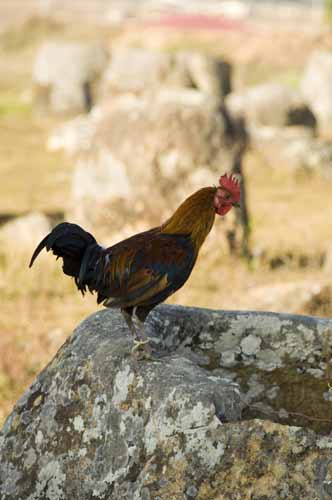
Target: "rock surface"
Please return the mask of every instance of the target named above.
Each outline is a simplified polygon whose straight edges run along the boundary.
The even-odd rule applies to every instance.
[[[241,93],[232,93],[227,96],[226,103],[230,110],[235,115],[244,116],[248,123],[252,123],[258,125],[278,127],[291,126],[306,126],[315,130],[316,124],[316,119],[313,113],[305,103],[302,97],[293,90],[280,84],[274,83],[264,83],[247,89]]]
[[[57,113],[80,112],[89,111],[95,100],[93,93],[93,85],[100,76],[106,67],[108,59],[105,49],[101,47],[81,43],[69,42],[47,42],[40,47],[37,55],[33,75],[34,82],[36,86],[36,92],[37,102],[41,108],[46,108]]]
[[[35,246],[37,241],[41,240],[51,229],[51,225],[49,219],[41,213],[36,212],[16,218],[2,226],[0,230],[0,236],[1,250],[5,251],[7,248],[11,253],[15,245],[15,253],[21,250],[24,251],[31,251]]]
[[[332,73],[332,52],[315,51],[310,56],[305,69],[301,84],[302,94],[314,112],[318,119],[320,131],[323,132],[331,132],[332,128],[332,89],[331,85]]]
[[[93,139],[96,132],[99,116],[99,107],[94,107],[88,115],[82,114],[61,124],[54,129],[48,139],[46,145],[49,150],[52,151],[64,150],[68,155],[73,156],[77,155],[85,151],[89,151],[93,143]]]
[[[133,93],[138,95],[157,90],[163,87],[172,88],[193,88],[212,96],[221,99],[231,91],[231,65],[224,61],[195,52],[181,52],[174,54],[165,52],[151,51],[140,48],[115,48],[112,52],[111,60],[103,78],[102,86],[104,98],[124,93]]]
[[[180,52],[175,55],[175,60],[177,65],[183,64],[188,71],[192,87],[197,88],[198,90],[221,100],[231,92],[232,86],[231,75],[232,77],[232,67],[228,62],[218,58],[211,57],[199,52]]]
[[[277,168],[284,166],[292,170],[303,169],[309,171],[315,171],[323,174],[326,178],[330,179],[332,175],[332,141],[314,137],[310,130],[306,127],[286,127],[282,128],[274,127],[266,127],[250,126],[249,131],[252,146],[261,153],[265,160],[267,165]]]
[[[332,438],[316,434],[313,430],[277,423],[270,420],[283,420],[289,424],[296,422],[297,416],[287,415],[287,407],[280,414],[271,412],[267,420],[240,420],[242,414],[246,417],[247,405],[258,414],[266,400],[280,402],[287,392],[287,384],[292,385],[302,377],[307,389],[307,399],[302,390],[297,397],[296,386],[288,403],[310,399],[317,390],[312,384],[322,375],[312,370],[323,371],[323,343],[331,321],[305,317],[269,313],[227,312],[169,306],[161,306],[152,313],[148,324],[154,347],[164,356],[134,365],[130,357],[131,338],[119,312],[102,311],[93,315],[81,324],[18,402],[0,434],[0,495],[2,500],[22,499],[29,500],[93,499],[197,499],[310,498],[316,500],[332,498]],[[330,402],[320,394],[325,403],[324,417],[331,420]],[[282,384],[271,383],[274,373],[280,377],[283,370],[287,373]],[[321,408],[316,406],[314,416],[319,417]]]
[[[150,51],[140,48],[120,48],[113,49],[111,59],[108,67],[105,73],[102,84],[104,97],[125,93],[143,94],[148,91],[157,90],[162,86],[179,87],[190,87],[190,77],[187,68],[174,64],[173,56],[166,53],[154,51]]]

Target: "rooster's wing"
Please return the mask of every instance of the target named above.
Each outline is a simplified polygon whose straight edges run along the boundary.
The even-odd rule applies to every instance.
[[[100,265],[102,278],[98,290],[98,303],[103,302],[105,306],[126,308],[130,307],[155,305],[163,301],[182,286],[188,278],[194,265],[196,258],[194,249],[189,237],[185,235],[162,234],[151,231],[126,240],[106,250]]]

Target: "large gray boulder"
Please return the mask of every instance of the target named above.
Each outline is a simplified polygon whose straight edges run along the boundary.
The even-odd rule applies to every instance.
[[[229,110],[235,115],[243,116],[250,124],[279,127],[303,125],[314,129],[316,126],[316,118],[303,99],[297,92],[283,85],[273,82],[271,83],[266,83],[251,87],[241,92],[235,92],[228,95],[226,101]]]
[[[190,77],[186,67],[173,64],[173,56],[167,53],[152,51],[140,48],[116,48],[112,50],[112,56],[104,76],[102,84],[105,97],[125,93],[141,94],[149,91],[158,90],[161,86],[182,87],[190,87]]]
[[[236,128],[232,128],[232,120],[225,109],[221,108],[218,100],[194,90],[163,90],[151,96],[135,96],[131,94],[124,94],[113,99],[100,110],[99,118],[93,122],[94,134],[89,151],[79,156],[74,174],[72,188],[72,205],[66,217],[88,227],[105,229],[108,235],[111,227],[113,232],[137,222],[141,215],[150,219],[152,223],[160,223],[190,193],[203,186],[216,183],[221,173],[231,170],[239,150],[239,143]]]
[[[225,61],[196,52],[180,52],[175,54],[138,48],[114,48],[112,52],[111,59],[102,83],[103,93],[106,98],[112,96],[124,93],[133,93],[138,95],[157,90],[162,87],[171,88],[194,88],[216,98],[222,99],[231,89],[231,65]]]
[[[43,214],[38,212],[34,212],[14,219],[3,225],[0,229],[0,252],[7,252],[12,253],[15,247],[15,253],[20,252],[30,252],[35,246],[37,241],[41,240],[50,231],[51,227],[49,219]]]
[[[100,46],[74,42],[46,42],[40,48],[37,54],[33,72],[33,78],[36,89],[37,104],[42,108],[46,108],[57,113],[73,113],[89,111],[94,103],[95,98],[93,86],[106,67],[108,59],[106,50]]]
[[[331,395],[324,378],[331,320],[268,313],[228,312],[166,306],[161,306],[152,313],[147,324],[159,357],[135,365],[130,356],[132,340],[119,311],[102,311],[93,315],[80,325],[16,405],[0,433],[0,495],[2,500],[23,499],[27,500],[98,499],[118,500],[159,499],[191,499],[292,498],[328,499],[332,494],[330,477],[332,438],[315,433],[310,427],[321,433],[329,433],[332,427]]]
[[[84,151],[89,151],[93,143],[93,139],[95,134],[99,118],[98,108],[96,105],[88,115],[82,114],[59,125],[53,130],[48,139],[46,145],[48,150],[53,151],[63,150],[70,156],[74,156],[78,155]]]
[[[252,147],[261,153],[265,160],[267,166],[271,166],[276,168],[285,167],[295,171],[300,169],[310,171],[315,171],[330,179],[332,175],[332,141],[330,140],[315,137],[307,127],[283,127],[285,128],[271,127],[252,126],[248,128]]]
[[[176,65],[179,66],[183,65],[187,69],[190,76],[191,86],[199,90],[215,97],[221,99],[231,92],[232,84],[232,67],[227,61],[217,58],[209,56],[199,52],[179,52],[175,57]]]
[[[315,51],[310,56],[305,69],[301,84],[302,93],[304,97],[317,117],[319,124],[319,128],[322,133],[330,133],[332,129],[332,88],[331,84],[332,76],[332,52],[319,51]]]

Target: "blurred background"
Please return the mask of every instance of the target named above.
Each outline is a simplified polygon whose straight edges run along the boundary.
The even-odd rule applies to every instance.
[[[0,12],[0,423],[10,411],[14,402],[82,319],[97,309],[94,296],[82,298],[51,256],[45,254],[30,271],[27,266],[33,249],[53,225],[63,220],[80,223],[105,245],[162,222],[186,196],[200,187],[215,183],[224,171],[242,172],[244,195],[242,213],[217,220],[188,283],[170,300],[175,303],[216,308],[269,310],[328,316],[332,313],[332,1],[180,0],[0,0]]]

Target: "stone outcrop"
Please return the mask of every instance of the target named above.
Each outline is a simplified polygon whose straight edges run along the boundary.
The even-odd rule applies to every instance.
[[[164,88],[190,88],[195,89],[219,99],[221,99],[231,91],[231,65],[225,61],[196,52],[179,52],[174,54],[158,51],[152,51],[141,48],[113,48],[111,56],[111,60],[103,78],[102,87],[102,92],[105,98],[125,93],[132,93],[140,95]]]
[[[0,495],[3,500],[22,498],[29,500],[92,499],[197,499],[308,498],[320,500],[331,498],[332,438],[324,435],[332,429],[331,394],[323,378],[331,321],[309,317],[247,312],[226,312],[161,305],[152,313],[147,323],[155,354],[155,359],[133,363],[130,354],[132,340],[119,311],[102,311],[94,314],[80,325],[16,405],[0,435]]]
[[[221,100],[231,92],[232,88],[232,65],[226,61],[216,57],[208,56],[199,52],[179,52],[175,57],[176,64],[179,65],[183,64],[190,76],[191,86],[205,93]]]
[[[305,126],[315,130],[316,124],[316,119],[312,111],[297,92],[283,85],[275,83],[266,83],[250,87],[242,92],[229,94],[226,99],[227,106],[234,115],[244,116],[248,123],[257,125],[274,127],[295,126]]]
[[[84,152],[88,152],[92,146],[95,133],[98,125],[99,115],[99,108],[95,107],[87,116],[82,114],[63,123],[55,128],[50,135],[47,141],[47,149],[54,151],[63,150],[70,156],[74,156],[79,155]]]
[[[324,175],[329,180],[332,175],[332,141],[325,139],[315,137],[307,127],[286,127],[282,128],[272,127],[252,126],[248,128],[252,147],[260,153],[268,166],[279,168],[284,166],[294,171],[300,169],[317,172]]]
[[[102,84],[103,92],[105,97],[113,96],[124,93],[133,93],[137,95],[157,90],[162,86],[171,87],[190,87],[190,77],[186,67],[173,64],[173,58],[170,54],[157,51],[150,51],[140,48],[116,48],[112,50],[112,56],[104,76]]]
[[[35,212],[14,219],[8,222],[0,228],[0,240],[1,250],[5,252],[7,248],[12,253],[15,246],[15,253],[22,250],[23,252],[30,251],[36,246],[36,241],[43,239],[45,235],[50,231],[51,227],[49,219],[41,213]]]
[[[310,56],[307,63],[302,80],[301,85],[302,92],[305,99],[317,117],[319,124],[319,128],[322,133],[331,133],[332,127],[332,90],[331,86],[332,70],[332,52],[318,51],[314,51]]]
[[[58,113],[73,113],[89,111],[95,101],[94,86],[106,67],[108,59],[107,52],[103,47],[75,42],[47,42],[40,47],[37,54],[33,74],[33,78],[35,86],[37,103],[41,109],[46,109]]]

